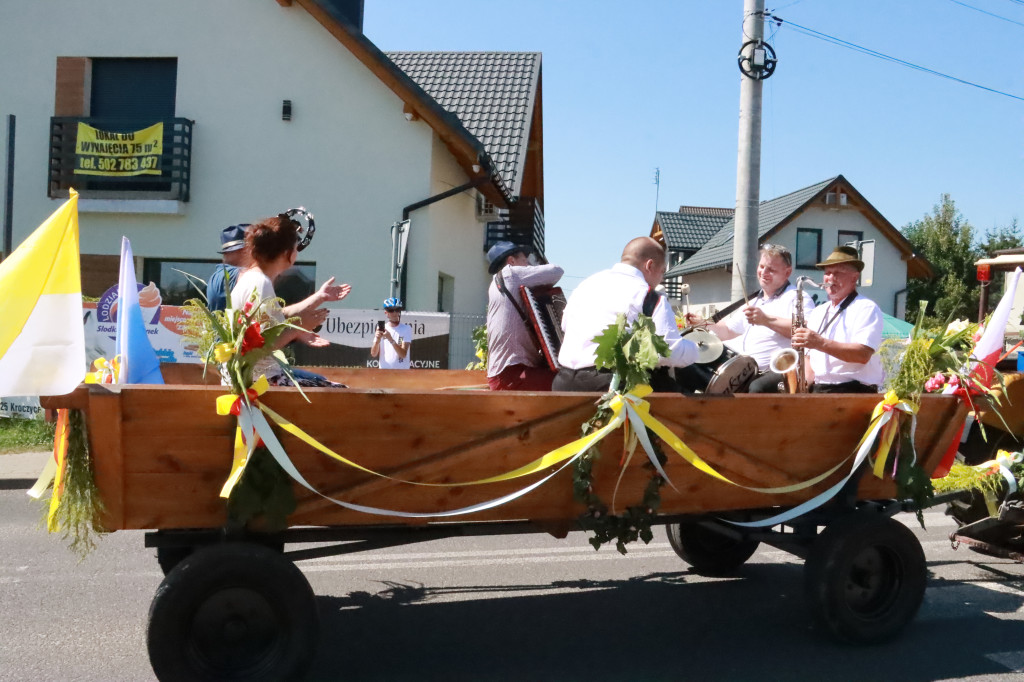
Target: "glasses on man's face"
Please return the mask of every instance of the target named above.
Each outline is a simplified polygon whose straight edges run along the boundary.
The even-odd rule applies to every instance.
[[[383,310],[387,313],[397,313],[401,312],[401,309],[393,308],[386,308]]]

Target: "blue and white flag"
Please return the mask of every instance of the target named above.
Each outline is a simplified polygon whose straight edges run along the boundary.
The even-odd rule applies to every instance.
[[[163,384],[159,360],[149,339],[139,302],[133,255],[128,237],[122,237],[122,242],[118,294],[116,347],[120,360],[119,383],[132,384]]]

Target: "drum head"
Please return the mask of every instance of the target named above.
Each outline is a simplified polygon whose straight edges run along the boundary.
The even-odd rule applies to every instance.
[[[755,360],[748,356],[736,356],[723,363],[717,370],[709,383],[705,392],[707,394],[730,395],[736,393],[746,392],[749,385],[757,375],[758,368]]]
[[[698,349],[698,357],[696,362],[699,364],[704,364],[712,362],[718,359],[722,354],[724,347],[723,341],[710,332],[702,329],[693,329],[683,334],[684,338],[696,344]]]

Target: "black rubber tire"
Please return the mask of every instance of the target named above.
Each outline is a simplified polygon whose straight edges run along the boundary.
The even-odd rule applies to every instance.
[[[915,616],[922,602],[927,581],[927,565],[921,545],[909,528],[889,518],[863,518],[852,516],[829,525],[817,538],[805,565],[805,590],[814,619],[835,638],[851,643],[870,643],[889,640],[900,632]]]
[[[666,528],[669,542],[676,554],[693,568],[696,573],[709,576],[720,576],[732,574],[752,556],[759,546],[759,542],[752,540],[736,540],[714,530],[714,529],[696,522],[683,522],[676,524],[668,524]]]
[[[278,552],[255,543],[227,543],[198,549],[182,560],[166,577],[158,589],[150,607],[147,640],[150,661],[157,678],[163,682],[185,680],[259,680],[274,681],[300,679],[313,658],[318,637],[318,615],[313,591],[301,571]]]

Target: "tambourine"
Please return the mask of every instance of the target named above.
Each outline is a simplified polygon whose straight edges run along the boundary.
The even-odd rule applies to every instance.
[[[311,243],[315,230],[315,220],[313,215],[302,206],[286,210],[284,215],[293,220],[300,226],[297,228],[298,246],[298,252],[303,250]]]

